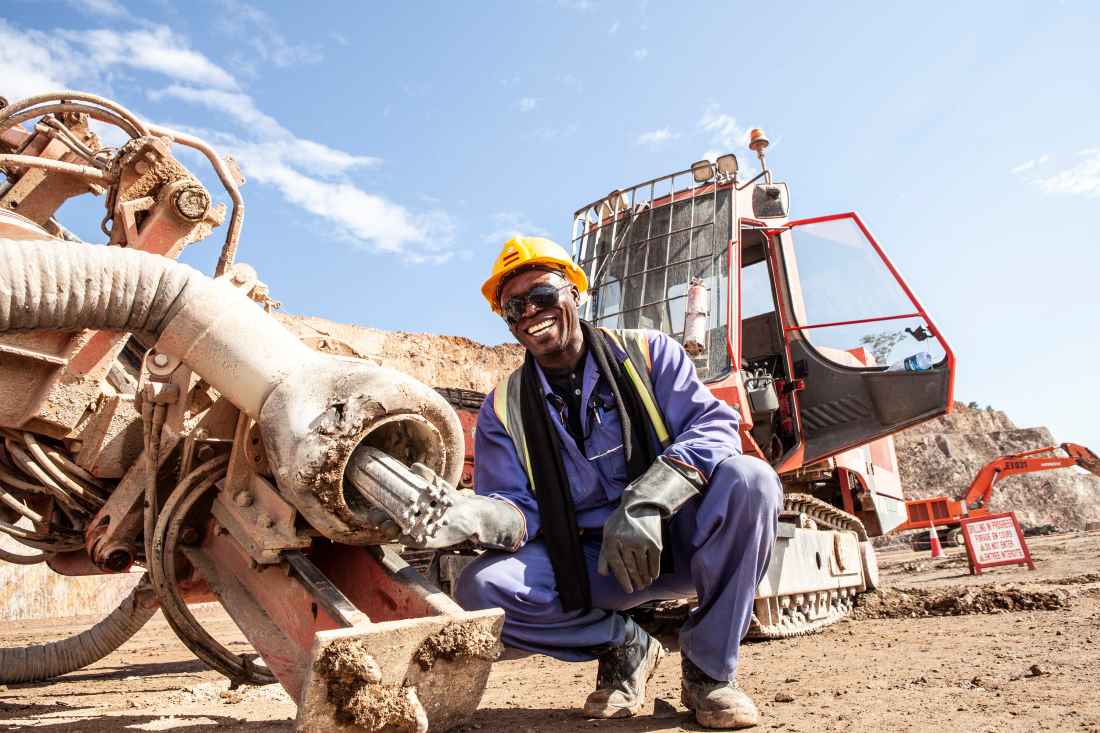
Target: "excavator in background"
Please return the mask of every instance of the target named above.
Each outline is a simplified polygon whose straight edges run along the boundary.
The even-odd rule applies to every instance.
[[[906,500],[907,519],[894,531],[926,530],[913,536],[913,547],[917,550],[928,549],[929,541],[927,531],[934,527],[943,546],[961,546],[963,542],[960,524],[963,519],[990,514],[988,506],[995,486],[1001,480],[1010,476],[1077,466],[1100,477],[1100,457],[1084,446],[1063,442],[1060,446],[1051,446],[1000,456],[994,459],[981,468],[960,500],[943,496]],[[1066,455],[1057,455],[1059,449]]]

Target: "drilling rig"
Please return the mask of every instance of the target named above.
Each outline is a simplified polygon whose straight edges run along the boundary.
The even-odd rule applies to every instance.
[[[426,539],[441,526],[463,467],[463,433],[458,417],[440,394],[402,373],[311,349],[270,316],[272,302],[253,269],[235,260],[244,212],[236,167],[195,136],[147,123],[115,102],[90,94],[64,90],[0,106],[0,324],[0,530],[26,548],[26,552],[1,551],[0,560],[25,565],[44,563],[61,575],[114,574],[145,568],[143,579],[117,609],[95,626],[69,639],[32,647],[0,648],[0,682],[42,681],[88,665],[122,645],[159,608],[176,634],[201,660],[237,684],[280,683],[298,704],[298,728],[307,731],[443,731],[461,723],[477,707],[500,642],[501,611],[466,612],[407,565],[390,544],[397,534]],[[103,245],[82,242],[54,217],[61,204],[84,193],[104,198]],[[220,601],[258,654],[235,654],[203,628],[187,604]],[[175,261],[183,249],[209,236],[228,217],[226,234],[213,278]],[[175,155],[180,147],[194,149],[211,164],[232,205],[228,212]],[[95,131],[97,123],[120,129],[127,141],[118,148],[104,146]]]
[[[712,393],[739,411],[743,452],[770,462],[784,480],[785,500],[778,537],[765,579],[758,588],[750,637],[778,638],[812,632],[848,614],[858,593],[875,588],[878,570],[871,540],[905,521],[905,508],[891,434],[950,411],[956,358],[938,327],[856,212],[791,219],[788,185],[774,180],[764,155],[769,142],[762,130],[752,130],[749,145],[760,163],[757,174],[743,172],[734,153],[696,162],[690,168],[617,190],[576,210],[572,220],[573,257],[586,272],[592,290],[583,315],[600,327],[657,329],[681,341]],[[895,358],[891,352],[915,347],[923,360]]]

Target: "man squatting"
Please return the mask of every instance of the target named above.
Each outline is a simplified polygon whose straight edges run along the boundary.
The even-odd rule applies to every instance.
[[[675,340],[657,331],[597,329],[577,316],[588,286],[586,276],[560,246],[546,239],[519,236],[506,243],[481,291],[526,351],[525,362],[487,397],[477,420],[475,450],[475,496],[457,503],[448,513],[448,525],[432,547],[471,539],[488,550],[466,568],[456,583],[456,599],[467,610],[501,607],[505,613],[502,640],[509,647],[572,661],[599,660],[596,687],[584,703],[584,714],[597,719],[634,716],[646,703],[646,685],[665,653],[660,643],[621,612],[654,600],[698,597],[698,605],[681,629],[682,701],[703,727],[728,729],[750,727],[758,722],[758,709],[736,683],[739,645],[751,622],[755,590],[767,569],[783,494],[778,476],[765,461],[741,454],[738,414],[700,382],[691,359]]]

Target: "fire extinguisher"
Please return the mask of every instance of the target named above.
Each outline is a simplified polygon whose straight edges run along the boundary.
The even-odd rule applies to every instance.
[[[706,350],[706,343],[709,309],[709,292],[699,277],[692,277],[687,291],[683,346],[686,352],[693,357],[703,354]]]

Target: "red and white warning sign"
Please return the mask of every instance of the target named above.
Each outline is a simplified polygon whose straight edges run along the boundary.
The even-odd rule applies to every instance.
[[[1034,571],[1035,567],[1018,521],[1013,512],[993,514],[964,519],[961,523],[972,574],[981,574],[982,569],[996,566],[1024,564]]]

